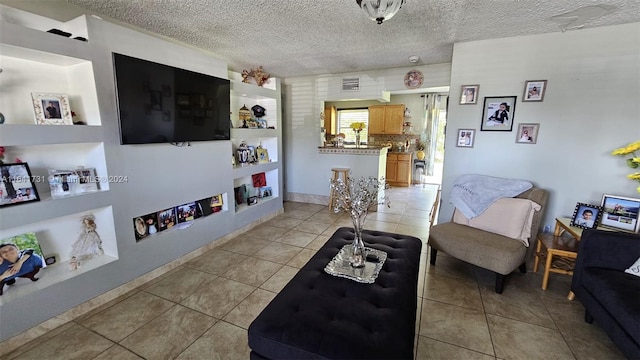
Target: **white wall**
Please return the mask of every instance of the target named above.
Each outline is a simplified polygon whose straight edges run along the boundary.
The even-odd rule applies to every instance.
[[[577,202],[600,204],[603,193],[640,197],[635,190],[638,184],[625,178],[632,170],[626,167],[622,158],[611,156],[610,151],[640,138],[640,23],[616,26],[455,44],[451,72],[451,99],[460,98],[460,86],[467,84],[480,84],[478,105],[459,105],[453,100],[449,107],[442,192],[442,205],[439,222],[449,221],[453,210],[448,198],[454,180],[461,174],[474,173],[509,178],[526,179],[551,192],[543,224],[553,224],[556,216],[571,216]],[[479,132],[485,96],[514,96],[518,96],[514,118],[514,132]],[[548,79],[548,85],[543,102],[522,102],[524,81]],[[541,123],[537,144],[515,144],[517,123]],[[477,128],[474,148],[459,148],[455,146],[456,134],[458,128]]]
[[[322,103],[326,100],[345,99],[370,99],[383,91],[395,91],[406,90],[404,83],[404,76],[410,69],[419,69],[425,77],[423,89],[448,86],[450,77],[450,64],[437,64],[405,68],[397,68],[370,72],[304,77],[287,78],[283,80],[283,90],[285,97],[283,108],[284,116],[285,184],[285,193],[290,193],[329,196],[329,180],[331,176],[331,167],[349,165],[341,162],[339,155],[318,154],[317,148],[320,144],[320,115],[324,108]],[[354,92],[348,97],[341,91],[341,80],[345,77],[358,77],[369,80],[362,84],[362,92]],[[375,83],[368,79],[376,79]]]

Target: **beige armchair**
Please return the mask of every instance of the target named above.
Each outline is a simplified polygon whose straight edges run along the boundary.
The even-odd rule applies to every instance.
[[[442,251],[451,256],[469,263],[492,271],[496,273],[495,288],[496,293],[500,294],[503,292],[505,277],[517,268],[522,272],[526,273],[526,261],[532,258],[535,250],[537,236],[549,193],[542,189],[534,187],[515,197],[531,200],[541,206],[540,210],[534,212],[530,233],[528,238],[529,246],[525,246],[523,242],[506,236],[457,223],[453,221],[431,226],[428,243],[431,249],[430,260],[431,265],[435,265],[438,251]]]

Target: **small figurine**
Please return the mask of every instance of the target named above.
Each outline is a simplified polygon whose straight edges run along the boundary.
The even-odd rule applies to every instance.
[[[70,259],[69,264],[69,269],[72,271],[77,270],[79,267],[80,269],[80,263],[76,257],[74,256]]]
[[[77,239],[73,244],[71,253],[72,257],[77,259],[77,261],[86,260],[91,258],[95,255],[103,255],[104,251],[102,247],[102,241],[96,231],[95,217],[92,215],[87,215],[82,218],[82,230]]]

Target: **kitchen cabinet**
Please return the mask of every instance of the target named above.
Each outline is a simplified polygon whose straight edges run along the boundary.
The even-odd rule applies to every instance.
[[[405,104],[395,104],[393,105],[375,105],[369,107],[369,134],[401,135],[403,133],[402,125],[404,121]]]
[[[412,153],[388,153],[387,157],[386,174],[386,179],[389,185],[395,186],[406,187],[410,186],[412,177],[411,170]]]

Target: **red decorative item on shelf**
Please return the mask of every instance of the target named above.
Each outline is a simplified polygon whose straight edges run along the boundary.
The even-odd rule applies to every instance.
[[[266,176],[264,172],[260,173],[254,174],[252,176],[253,183],[253,187],[259,188],[260,187],[266,186]]]

